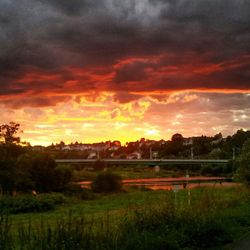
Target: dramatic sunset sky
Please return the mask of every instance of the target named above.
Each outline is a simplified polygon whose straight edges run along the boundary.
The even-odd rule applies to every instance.
[[[200,135],[213,135],[221,131],[224,136],[234,133],[239,128],[250,129],[250,0],[17,0],[0,0],[0,124],[12,121],[19,122],[24,133],[20,137],[34,145],[46,145],[63,140],[68,143],[72,141],[93,142],[118,139],[123,142],[139,139],[143,137],[151,139],[169,139],[173,133],[179,132],[185,136]]]

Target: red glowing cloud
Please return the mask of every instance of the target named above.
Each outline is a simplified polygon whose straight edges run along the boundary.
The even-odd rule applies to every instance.
[[[110,122],[116,125],[121,137],[124,137],[123,129],[137,127],[133,137],[139,136],[143,131],[151,131],[157,138],[173,131],[172,126],[188,134],[188,127],[183,123],[187,122],[192,126],[196,126],[197,133],[205,129],[204,123],[211,114],[215,119],[214,131],[221,130],[227,133],[236,128],[250,126],[247,120],[249,109],[248,105],[250,88],[250,61],[249,18],[250,6],[244,1],[224,0],[213,2],[209,0],[199,1],[191,0],[187,1],[155,0],[143,1],[91,1],[87,0],[74,2],[53,0],[20,0],[19,6],[13,1],[0,1],[0,8],[4,10],[0,17],[0,105],[3,121],[17,119],[26,123],[29,116],[38,120],[27,129],[34,132],[37,124],[48,126],[41,121],[49,122],[49,131],[60,123],[69,126],[69,121],[76,132],[80,129],[72,125],[81,121],[90,122],[89,130],[102,131],[98,136],[111,134],[97,124],[101,122],[108,127]],[[193,125],[188,115],[201,121]],[[57,133],[72,135],[68,129],[66,133],[63,129]],[[220,106],[220,114],[215,112]],[[171,130],[165,132],[166,125]],[[161,117],[168,117],[168,122]],[[97,137],[93,132],[92,138]],[[177,120],[175,114],[180,115]]]

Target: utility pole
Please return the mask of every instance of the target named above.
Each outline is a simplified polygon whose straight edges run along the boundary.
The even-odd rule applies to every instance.
[[[234,146],[233,151],[233,160],[235,160],[235,154],[236,148]]]
[[[194,156],[193,147],[191,147],[191,159],[194,159]]]
[[[188,183],[189,177],[189,173],[187,169],[186,172],[186,183],[188,190],[188,204],[190,207],[191,201],[191,195],[189,185],[189,181]]]
[[[152,160],[152,147],[150,147],[150,160]]]

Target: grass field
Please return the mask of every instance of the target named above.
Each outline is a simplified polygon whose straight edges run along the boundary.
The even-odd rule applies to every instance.
[[[106,195],[99,195],[93,200],[81,200],[69,196],[64,204],[57,206],[55,210],[42,213],[30,213],[14,215],[10,215],[6,224],[4,216],[0,224],[0,249],[69,249],[187,249],[200,249],[215,248],[233,241],[249,230],[250,226],[250,200],[249,191],[241,187],[205,187],[191,190],[191,201],[189,206],[187,190],[182,190],[175,194],[169,191],[146,191],[131,189],[125,192]],[[15,242],[13,246],[8,245],[8,241]]]

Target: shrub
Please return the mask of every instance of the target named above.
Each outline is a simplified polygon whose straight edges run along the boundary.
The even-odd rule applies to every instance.
[[[201,170],[201,174],[204,175],[212,175],[213,174],[213,170],[211,166],[205,165],[207,166],[204,166]]]
[[[216,166],[212,169],[214,170],[212,171],[214,176],[220,176],[223,172],[223,167],[221,166]]]
[[[92,191],[92,190],[86,188],[82,188],[80,185],[76,184],[72,184],[68,186],[64,193],[67,195],[72,197],[73,196],[80,199],[85,200],[91,200],[96,198],[96,196]]]
[[[41,201],[44,200],[50,200],[56,205],[62,204],[68,201],[67,200],[67,199],[63,194],[59,193],[51,193],[49,194],[41,194],[36,198],[39,198],[37,199]]]
[[[110,172],[104,172],[106,173],[99,174],[93,182],[92,181],[91,187],[94,192],[103,193],[109,193],[111,192],[120,191],[122,187],[122,178],[118,175],[114,174]]]
[[[46,195],[40,195],[36,197],[35,197],[28,195],[23,196],[15,197],[6,196],[0,199],[0,211],[4,214],[15,214],[22,213],[35,212],[39,212],[48,211],[54,209],[56,205],[64,203],[66,200],[65,196],[61,194],[50,194]]]
[[[91,190],[82,188],[82,192],[81,190],[80,196],[79,198],[83,200],[91,200],[96,198],[96,196]]]
[[[235,160],[229,160],[227,164],[223,167],[223,172],[226,174],[232,174],[236,169],[236,164]]]
[[[100,171],[104,170],[105,166],[106,168],[106,163],[104,161],[98,160],[96,161],[95,162],[93,166],[94,170],[96,171]]]

